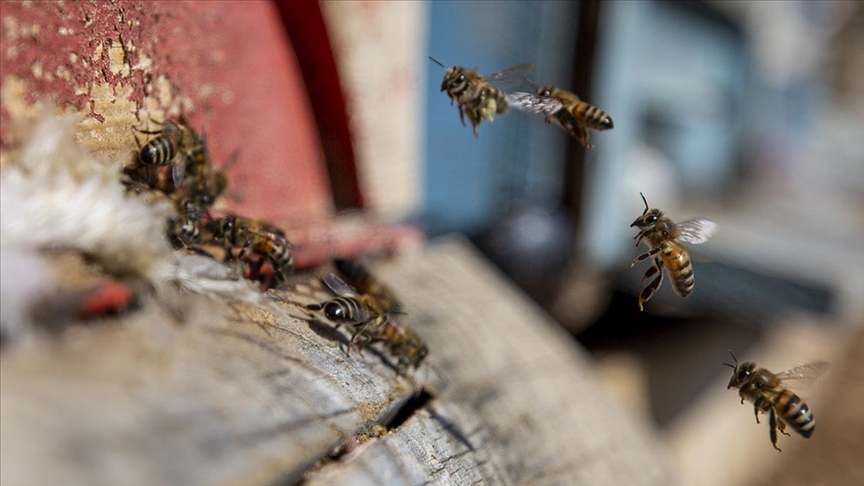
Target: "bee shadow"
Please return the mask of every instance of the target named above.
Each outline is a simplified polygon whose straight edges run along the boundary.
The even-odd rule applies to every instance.
[[[347,353],[350,340],[346,335],[339,331],[339,328],[315,318],[307,319],[309,327],[315,334],[324,339],[333,342],[339,343],[340,349],[350,357],[355,358],[362,353],[369,353],[379,358],[384,365],[392,370],[400,376],[405,374],[403,370],[399,368],[398,364],[387,356],[386,352],[380,349],[372,343],[364,347],[362,351],[355,348],[351,350],[351,354]]]
[[[343,333],[339,332],[338,328],[330,324],[326,323],[314,318],[307,320],[310,329],[318,336],[328,341],[337,342],[342,346],[347,346],[348,342],[348,338]]]

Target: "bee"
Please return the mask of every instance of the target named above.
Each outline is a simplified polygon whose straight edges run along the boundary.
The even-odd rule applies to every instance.
[[[323,310],[325,317],[338,326],[345,325],[350,326],[352,335],[345,353],[350,355],[350,348],[355,345],[360,353],[366,345],[376,342],[382,342],[387,350],[397,359],[397,365],[400,371],[410,367],[418,368],[428,354],[428,348],[415,331],[395,321],[391,313],[386,310],[387,305],[382,304],[375,296],[359,292],[353,287],[334,274],[330,274],[321,280],[337,297],[319,304],[310,304],[305,307],[311,310]]]
[[[742,405],[745,399],[753,403],[757,424],[759,423],[759,412],[767,413],[769,417],[769,430],[771,442],[775,449],[782,451],[777,445],[777,430],[788,436],[785,430],[787,425],[803,437],[810,438],[815,430],[815,420],[813,414],[806,403],[783,384],[799,379],[801,384],[812,382],[822,376],[828,369],[828,363],[819,361],[797,366],[791,369],[775,374],[763,368],[757,368],[754,362],[744,362],[739,364],[734,354],[730,350],[735,364],[723,363],[733,369],[733,374],[726,389],[738,388]]]
[[[197,206],[205,210],[213,206],[218,198],[225,192],[228,186],[227,170],[237,161],[238,152],[234,153],[221,167],[216,167],[211,163],[206,143],[206,137],[203,133],[198,142],[191,150],[186,172],[186,178],[183,184],[183,189]]]
[[[236,258],[241,259],[249,252],[268,258],[272,264],[277,278],[283,281],[286,273],[290,273],[294,267],[294,259],[290,250],[296,247],[287,238],[284,231],[272,224],[259,220],[254,220],[235,215],[230,215],[225,217],[214,219],[208,223],[208,229],[213,235],[212,241],[222,241],[228,249],[239,248],[240,252]]]
[[[339,326],[345,325],[352,328],[352,340],[349,344],[349,351],[354,338],[368,325],[374,321],[380,321],[386,318],[384,309],[373,296],[359,293],[347,283],[333,273],[321,278],[324,284],[337,297],[318,304],[310,304],[305,307],[309,310],[322,311],[327,319]]]
[[[685,299],[691,294],[695,285],[695,279],[689,254],[679,243],[702,244],[715,234],[717,227],[716,223],[705,219],[690,220],[676,224],[656,208],[650,209],[644,196],[640,191],[645,207],[642,215],[629,226],[639,228],[639,233],[634,237],[637,246],[644,240],[649,248],[648,252],[639,256],[631,262],[631,268],[641,261],[652,257],[654,264],[645,274],[642,281],[643,286],[639,298],[639,310],[643,311],[643,303],[648,302],[662,283],[663,268],[667,268],[675,292]]]
[[[504,81],[521,77],[533,67],[533,63],[526,63],[511,67],[503,71],[485,76],[480,75],[476,69],[469,69],[459,66],[446,67],[434,58],[430,57],[432,61],[446,70],[441,85],[441,92],[446,91],[451,100],[451,104],[456,101],[459,111],[460,121],[465,125],[464,119],[466,114],[472,125],[474,137],[479,137],[479,126],[482,120],[494,121],[495,115],[504,115],[508,113],[510,108],[506,95],[491,83],[495,81]]]
[[[394,295],[393,291],[386,285],[377,280],[363,265],[356,261],[343,259],[334,259],[335,266],[345,279],[346,282],[355,288],[362,294],[366,294],[372,296],[380,305],[383,311],[389,313],[399,313],[401,305]]]
[[[187,177],[183,184],[182,188],[189,202],[202,210],[206,210],[212,207],[215,203],[218,197],[224,193],[228,185],[228,180],[227,175],[224,170],[213,167],[208,167],[198,175]]]
[[[144,167],[163,166],[171,166],[171,175],[175,187],[179,187],[183,180],[185,175],[186,166],[189,160],[193,159],[193,153],[201,148],[203,141],[188,125],[185,118],[181,116],[178,122],[168,121],[161,123],[162,129],[154,131],[135,129],[140,133],[157,136],[139,149],[138,160]]]
[[[613,120],[606,112],[582,100],[576,95],[568,91],[550,86],[539,87],[528,81],[537,90],[536,94],[524,93],[514,93],[508,96],[509,103],[516,108],[527,112],[544,114],[546,123],[553,122],[573,137],[577,138],[584,147],[589,148],[593,146],[589,141],[588,129],[601,130],[606,130],[614,128]]]

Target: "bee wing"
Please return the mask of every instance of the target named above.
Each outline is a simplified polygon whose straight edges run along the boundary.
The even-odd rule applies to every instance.
[[[814,384],[827,373],[829,366],[828,362],[820,361],[808,363],[796,366],[790,369],[776,374],[777,378],[796,390],[800,390],[808,388]]]
[[[321,280],[327,288],[337,296],[346,296],[355,297],[360,295],[354,287],[347,283],[338,276],[331,273],[321,278]]]
[[[693,244],[701,244],[705,242],[716,233],[718,225],[710,220],[704,219],[695,219],[676,224],[679,231],[679,240],[686,243]]]
[[[173,182],[175,187],[180,187],[185,177],[186,163],[185,158],[180,158],[176,163],[172,165],[171,173]]]
[[[523,76],[533,68],[534,63],[523,63],[506,69],[501,71],[484,76],[487,81],[494,82],[503,82],[523,79]]]
[[[520,92],[516,92],[506,95],[507,100],[513,108],[533,114],[542,114],[548,116],[555,115],[563,106],[560,100],[546,97],[540,97],[532,93]]]

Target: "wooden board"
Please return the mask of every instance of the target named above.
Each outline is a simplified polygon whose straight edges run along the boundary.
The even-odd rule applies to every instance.
[[[398,376],[385,355],[371,349],[348,356],[340,349],[345,334],[304,319],[302,312],[282,300],[296,295],[270,291],[260,306],[213,301],[190,295],[190,311],[184,323],[177,324],[153,302],[121,319],[70,329],[55,339],[42,339],[29,346],[5,348],[0,356],[0,452],[2,484],[299,484],[438,484],[480,482],[495,484],[670,484],[671,478],[663,449],[646,426],[636,421],[600,392],[585,357],[573,341],[461,240],[447,240],[378,267],[379,277],[395,288],[409,313],[402,318],[427,340],[431,350],[428,365],[407,376]],[[397,428],[361,435],[404,405],[417,402],[417,383],[429,383],[427,399]]]

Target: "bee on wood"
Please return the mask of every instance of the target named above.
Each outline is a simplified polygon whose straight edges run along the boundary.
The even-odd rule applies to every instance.
[[[229,215],[224,217],[213,219],[208,224],[208,228],[213,234],[212,242],[222,241],[228,250],[239,249],[238,259],[242,259],[249,252],[265,257],[270,260],[277,278],[284,282],[285,275],[294,269],[294,259],[290,249],[296,248],[287,238],[283,230],[267,222],[259,220],[254,220],[235,215]]]
[[[320,303],[306,305],[307,310],[323,311],[325,317],[339,327],[343,325],[352,327],[352,340],[349,344],[349,351],[355,337],[368,325],[374,321],[380,321],[386,319],[385,311],[375,298],[370,295],[362,294],[334,274],[330,274],[322,278],[322,282],[337,297]]]
[[[815,419],[812,412],[804,401],[784,385],[797,381],[798,387],[817,381],[827,370],[829,365],[823,360],[797,366],[791,369],[775,374],[763,368],[756,368],[755,363],[749,362],[738,363],[737,358],[731,353],[735,364],[723,363],[733,369],[733,374],[726,389],[738,388],[742,405],[745,399],[753,403],[756,420],[758,425],[760,412],[769,414],[769,435],[774,448],[781,451],[777,444],[777,430],[788,436],[785,430],[787,425],[803,437],[810,438],[815,430]]]
[[[639,298],[639,310],[643,311],[643,304],[649,301],[662,282],[664,266],[668,272],[676,293],[685,299],[691,294],[695,285],[695,278],[689,254],[679,243],[683,242],[693,244],[700,244],[705,242],[716,233],[717,224],[704,218],[675,223],[656,208],[650,209],[644,196],[640,191],[645,207],[642,215],[629,226],[639,228],[639,233],[634,237],[637,246],[644,240],[650,251],[639,256],[631,262],[631,269],[642,260],[653,258],[654,265],[644,274],[642,282],[643,286]]]
[[[310,310],[323,311],[326,318],[338,326],[345,325],[351,327],[351,336],[346,353],[350,355],[350,348],[355,345],[360,352],[367,344],[381,342],[391,355],[397,359],[399,369],[403,370],[409,367],[417,368],[428,354],[428,348],[415,331],[395,321],[392,313],[386,310],[389,305],[379,301],[375,295],[362,293],[334,274],[329,274],[321,280],[337,297],[319,304],[310,304],[305,307]]]
[[[441,85],[441,91],[447,93],[451,100],[451,104],[456,101],[459,111],[460,121],[465,125],[464,118],[466,114],[472,125],[474,137],[479,137],[479,126],[482,120],[494,121],[495,115],[504,115],[508,113],[510,108],[506,95],[491,83],[520,78],[533,67],[532,63],[521,64],[496,73],[485,76],[480,75],[476,69],[470,69],[459,66],[446,67],[434,58],[430,57],[432,61],[446,70]]]
[[[184,179],[187,164],[193,157],[193,152],[200,149],[203,142],[199,136],[188,125],[185,118],[181,116],[178,122],[168,121],[158,123],[162,129],[154,131],[136,129],[139,133],[156,136],[139,149],[138,160],[144,167],[165,166],[171,166],[172,181],[175,187],[179,187]]]
[[[571,92],[550,86],[538,87],[531,83],[537,89],[536,94],[524,93],[514,93],[508,96],[508,100],[513,107],[526,112],[545,115],[546,124],[553,122],[570,135],[576,138],[584,147],[589,148],[593,146],[589,141],[588,129],[599,130],[613,129],[614,125],[612,118],[604,111],[582,100],[576,95]]]

